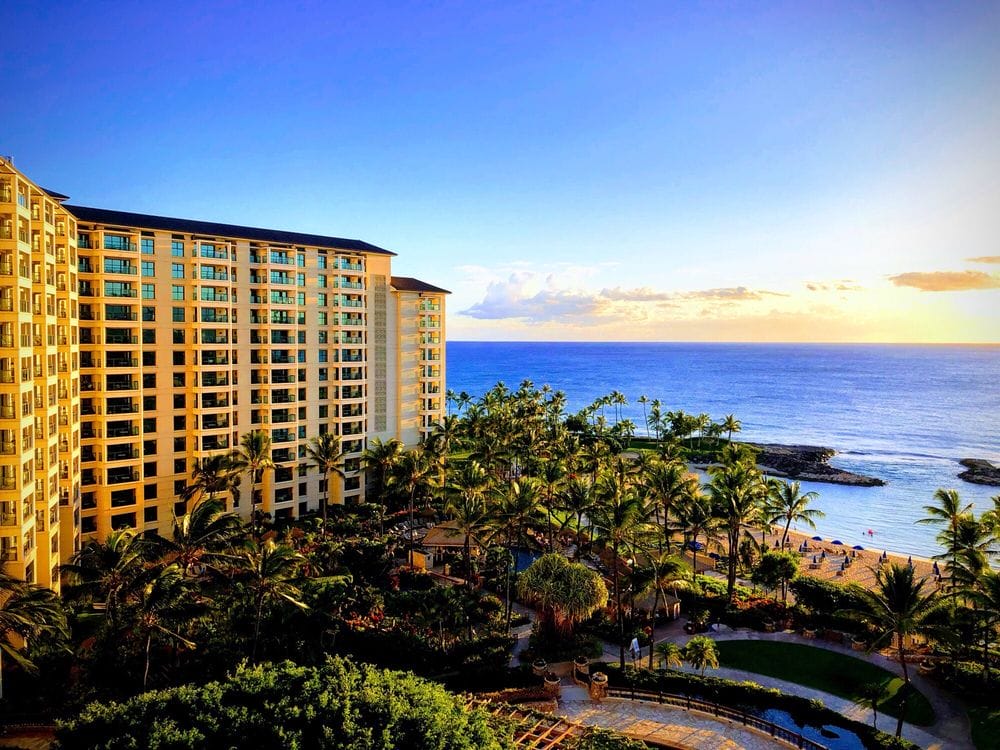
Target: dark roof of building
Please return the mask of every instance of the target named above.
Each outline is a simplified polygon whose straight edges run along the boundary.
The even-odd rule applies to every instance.
[[[427,283],[412,277],[407,277],[393,276],[390,283],[392,287],[399,291],[416,292],[422,292],[450,294],[450,291]]]
[[[68,200],[69,196],[60,193],[55,191],[44,188],[41,188],[44,192],[54,199],[61,201]]]
[[[357,240],[277,230],[250,227],[102,209],[71,205],[64,205],[78,220],[108,225],[167,231],[197,235],[231,237],[250,240],[293,245],[306,245],[377,254],[396,255],[391,251]]]

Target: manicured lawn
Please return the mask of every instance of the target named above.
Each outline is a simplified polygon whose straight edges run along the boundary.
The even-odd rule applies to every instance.
[[[898,693],[904,681],[882,668],[860,659],[835,652],[809,646],[768,641],[719,641],[718,645],[721,666],[752,672],[799,684],[854,701],[864,685],[875,682],[888,684],[891,697],[881,705],[879,712],[898,718],[901,697]],[[934,711],[924,695],[914,689],[908,701],[906,720],[912,724],[927,726],[934,722]]]
[[[973,742],[978,750],[997,750],[1000,746],[1000,709],[984,706],[969,706],[968,713],[971,721]]]

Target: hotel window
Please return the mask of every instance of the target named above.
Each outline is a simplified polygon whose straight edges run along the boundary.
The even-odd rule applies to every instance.
[[[149,396],[143,396],[142,407],[144,411],[155,411],[157,407],[157,401],[156,396],[151,395]]]
[[[141,263],[141,275],[145,277],[150,277],[155,276],[155,265],[153,261],[149,261],[143,260]]]
[[[172,351],[173,365],[177,366],[181,366],[185,365],[185,351]]]
[[[184,265],[180,263],[171,263],[171,272],[172,278],[177,279],[184,279]]]
[[[319,344],[324,344],[328,343],[328,335],[327,331],[322,330],[318,332],[319,340]]]
[[[303,273],[297,273],[297,286],[305,286],[305,274]]]
[[[184,329],[173,329],[172,334],[172,342],[175,344],[185,344],[185,333]]]
[[[145,389],[156,389],[156,373],[144,373],[142,377],[142,387]]]
[[[149,484],[144,486],[143,491],[144,499],[148,500],[157,498],[157,488],[156,484]]]
[[[157,422],[156,418],[144,418],[143,421],[142,428],[143,432],[148,432],[152,433],[157,431]]]
[[[327,313],[322,311],[318,313],[318,323],[321,327],[327,325]]]
[[[297,253],[296,263],[298,267],[305,267],[305,255],[302,253]]]
[[[151,523],[157,521],[157,512],[158,510],[156,506],[152,506],[143,508],[144,520],[145,523]],[[155,485],[151,485],[155,489]]]
[[[185,387],[186,383],[186,378],[185,373],[181,373],[175,372],[173,375],[173,387]]]
[[[171,290],[171,298],[176,301],[180,301],[184,300],[184,287],[181,285],[172,285]]]
[[[152,367],[156,365],[156,351],[143,351],[142,354],[142,363],[144,367]]]
[[[323,419],[328,418],[329,414],[329,409],[328,405],[319,405],[319,418]]]
[[[173,408],[177,409],[181,409],[186,408],[186,394],[174,394],[173,399]]]
[[[141,254],[154,254],[154,242],[153,238],[141,238]]]
[[[186,430],[186,415],[179,415],[174,417],[173,422],[173,428],[175,431],[182,430]]]
[[[156,340],[156,329],[147,329],[143,328],[142,331],[142,343],[147,344],[155,344]]]
[[[319,283],[319,287],[324,288],[328,287],[327,286],[327,276],[325,275],[319,275],[318,278]]]
[[[327,306],[327,293],[318,293],[318,306]]]
[[[298,292],[296,296],[297,296],[297,304],[301,306],[306,304],[305,303],[305,293],[303,292]]]
[[[184,257],[184,242],[175,240],[171,242],[171,255],[175,257]]]
[[[318,257],[318,269],[327,269],[327,256],[324,254],[320,254]]]
[[[155,299],[155,285],[152,283],[142,283],[142,298],[147,300],[151,300]]]
[[[172,322],[185,322],[185,309],[182,307],[172,307]]]
[[[319,350],[318,355],[318,362],[323,363],[328,362],[328,352],[325,350]],[[304,354],[304,352],[300,352],[300,354]]]
[[[155,322],[155,307],[149,306],[142,306],[142,320],[145,322]]]

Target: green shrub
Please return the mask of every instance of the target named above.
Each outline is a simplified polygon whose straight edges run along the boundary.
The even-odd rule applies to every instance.
[[[405,746],[430,750],[472,750],[477,747],[498,750],[510,746],[489,727],[485,713],[466,711],[460,702],[441,687],[410,674],[384,671],[332,658],[320,667],[302,667],[289,663],[244,667],[225,681],[144,693],[123,703],[92,703],[74,720],[59,724],[56,737],[62,750],[130,750],[137,748],[156,750],[245,747],[249,739],[256,749],[313,748],[320,750],[388,750]]]

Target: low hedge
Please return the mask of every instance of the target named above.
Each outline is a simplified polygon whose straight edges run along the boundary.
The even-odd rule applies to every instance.
[[[818,727],[826,725],[835,726],[854,733],[868,750],[920,750],[914,744],[875,729],[869,725],[854,721],[824,706],[821,701],[811,700],[748,682],[741,682],[671,670],[657,672],[625,666],[624,672],[617,664],[598,663],[591,664],[591,675],[596,671],[605,671],[611,685],[677,694],[749,710],[779,709],[788,712],[797,724]]]

